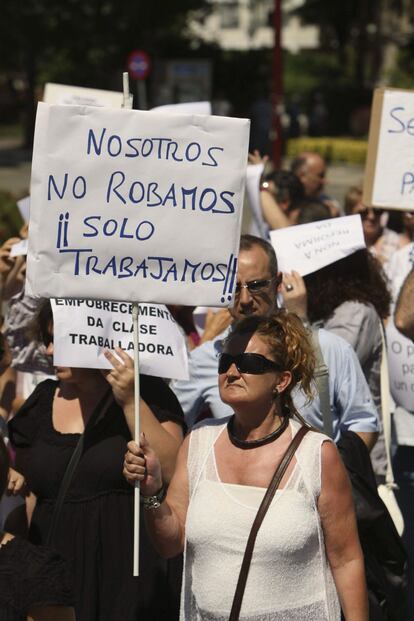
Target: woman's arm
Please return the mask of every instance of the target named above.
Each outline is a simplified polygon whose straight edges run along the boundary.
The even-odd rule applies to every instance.
[[[168,484],[173,475],[178,451],[183,439],[183,431],[178,423],[171,421],[159,422],[151,409],[144,400],[140,397],[140,419],[141,429],[160,460],[164,481]],[[114,397],[123,409],[132,438],[135,433],[134,373],[134,362],[121,348],[115,350],[122,360],[122,363],[110,352],[106,352],[106,356],[114,368],[106,377],[113,390]]]
[[[45,607],[36,607],[28,613],[27,621],[75,621],[75,615],[74,611],[72,607],[60,606],[49,606]]]
[[[346,621],[368,621],[368,600],[366,587],[363,556],[359,541],[350,482],[344,466],[334,444],[330,442],[325,442],[322,447],[321,462],[321,474],[322,480],[321,491],[318,503],[318,508],[324,533],[326,552],[335,582],[344,616]]]
[[[145,518],[148,531],[154,544],[160,555],[166,558],[174,557],[183,551],[185,539],[185,523],[189,500],[187,461],[189,436],[186,437],[178,453],[176,468],[170,484],[166,498],[158,508],[145,510]],[[134,441],[129,443],[124,465],[124,475],[130,483],[140,481],[141,493],[145,496],[151,496],[157,494],[162,486],[161,467],[158,459],[145,437],[141,433],[140,449]]]

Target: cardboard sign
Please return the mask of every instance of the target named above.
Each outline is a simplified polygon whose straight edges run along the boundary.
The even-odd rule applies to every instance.
[[[203,101],[199,102],[188,102],[173,104],[168,104],[154,107],[150,110],[159,112],[176,114],[177,113],[192,114],[211,115],[212,111],[211,104],[209,101]]]
[[[388,358],[390,381],[390,388],[392,396],[396,403],[409,411],[414,411],[414,343],[410,340],[404,337],[396,328],[391,317],[386,328]]]
[[[51,83],[47,83],[45,86],[43,101],[48,104],[71,105],[83,105],[99,107],[106,107],[121,108],[123,103],[123,93],[119,92],[65,85]]]
[[[414,91],[381,88],[375,89],[371,117],[368,151],[364,182],[363,203],[368,206],[414,211],[414,159],[413,155],[414,139]]]
[[[39,104],[36,126],[32,172],[30,228],[27,276],[29,290],[41,297],[67,297],[85,299],[112,299],[144,302],[222,306],[231,305],[236,273],[248,146],[249,120],[208,116],[169,115],[153,112]]]
[[[24,222],[27,223],[29,222],[30,210],[30,196],[27,196],[17,201],[17,206]]]
[[[360,215],[340,217],[276,230],[270,232],[271,242],[275,250],[278,262],[279,270],[283,272],[297,271],[300,275],[304,276],[322,268],[351,254],[360,249],[365,247],[365,243]]]
[[[131,313],[132,307],[130,303],[99,300],[52,299],[54,322],[54,365],[87,368],[112,369],[111,365],[104,356],[105,348],[113,351],[115,347],[121,347],[134,359],[133,328]],[[139,305],[139,357],[140,373],[175,379],[188,379],[188,366],[186,345],[184,336],[168,309],[162,305]]]

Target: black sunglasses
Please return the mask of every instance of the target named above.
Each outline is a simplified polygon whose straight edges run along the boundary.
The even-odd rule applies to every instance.
[[[264,289],[268,287],[271,282],[272,282],[273,278],[269,279],[265,279],[257,280],[250,281],[244,284],[238,283],[236,284],[235,291],[236,295],[240,294],[242,288],[247,288],[251,295],[252,294],[259,293]]]
[[[219,374],[226,373],[232,364],[234,364],[240,373],[255,374],[263,374],[270,371],[277,370],[281,370],[279,366],[273,361],[259,354],[251,353],[245,353],[234,355],[224,353],[220,355],[218,370]]]

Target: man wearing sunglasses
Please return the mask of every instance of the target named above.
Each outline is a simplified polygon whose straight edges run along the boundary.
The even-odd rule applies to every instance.
[[[333,422],[333,437],[338,441],[341,430],[351,430],[357,432],[370,449],[375,444],[378,428],[378,416],[368,386],[357,358],[351,346],[339,337],[324,330],[319,330],[319,340],[324,360],[329,370],[329,392]],[[241,319],[250,315],[265,315],[277,308],[277,295],[282,279],[278,270],[276,256],[272,246],[264,240],[250,235],[242,235],[239,254],[237,281],[234,306],[229,310],[234,320]],[[183,408],[188,426],[194,425],[206,404],[215,418],[223,417],[231,414],[231,409],[220,400],[218,389],[218,364],[223,369],[229,362],[226,357],[220,358],[223,348],[223,341],[231,328],[192,351],[189,357],[190,377],[189,381],[174,381],[172,386]],[[306,403],[306,396],[298,391],[294,396],[295,406],[308,421],[319,429],[323,427],[318,395],[311,403]],[[237,358],[237,365],[241,373],[258,373],[264,362],[241,355]]]

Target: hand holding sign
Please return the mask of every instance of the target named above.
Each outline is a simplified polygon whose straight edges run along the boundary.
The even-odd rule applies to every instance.
[[[144,495],[149,496],[157,494],[162,487],[163,483],[160,463],[157,456],[150,446],[143,432],[140,437],[140,447],[134,441],[128,442],[128,450],[125,456],[123,474],[127,481],[132,484],[139,480],[141,490]]]
[[[111,385],[114,396],[117,402],[124,410],[130,408],[133,413],[134,406],[134,362],[130,356],[119,347],[116,347],[115,351],[118,357],[114,356],[110,351],[106,350],[104,354],[106,358],[111,364],[113,368],[109,373],[104,373],[109,384]]]

